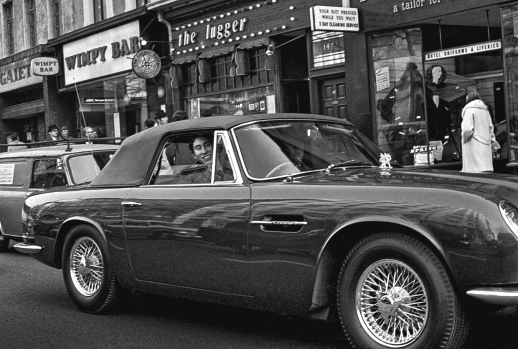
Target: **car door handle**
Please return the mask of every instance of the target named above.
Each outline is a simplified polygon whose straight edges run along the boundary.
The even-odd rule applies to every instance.
[[[304,221],[253,221],[250,223],[254,224],[265,225],[305,225],[308,223]]]
[[[122,206],[127,207],[137,207],[141,206],[141,203],[128,201],[123,201],[121,204]]]

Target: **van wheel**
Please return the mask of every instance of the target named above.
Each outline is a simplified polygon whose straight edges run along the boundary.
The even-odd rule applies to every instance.
[[[106,244],[97,230],[89,225],[78,225],[71,230],[66,237],[62,256],[63,274],[67,290],[71,298],[78,308],[85,312],[99,314],[108,312],[114,308],[120,300],[123,290],[117,281],[111,265]]]
[[[0,232],[0,237],[4,238],[1,240],[0,241],[0,252],[6,252],[8,250],[10,242],[10,239],[6,237]]]
[[[363,240],[354,247],[343,263],[338,281],[337,296],[337,305],[342,326],[348,340],[353,348],[387,349],[392,348],[417,349],[461,349],[468,333],[469,322],[447,273],[441,262],[431,250],[415,239],[401,234],[388,232],[374,235]]]

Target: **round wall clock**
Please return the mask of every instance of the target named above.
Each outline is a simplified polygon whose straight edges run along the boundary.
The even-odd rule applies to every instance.
[[[146,79],[150,79],[156,77],[159,73],[161,69],[161,60],[158,54],[151,50],[139,50],[135,55],[132,60],[132,64],[133,70],[138,77]]]

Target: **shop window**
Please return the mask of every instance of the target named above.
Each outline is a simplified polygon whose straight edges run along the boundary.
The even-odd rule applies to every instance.
[[[275,72],[267,69],[266,58],[266,47],[260,47],[249,50],[243,50],[237,56],[233,53],[213,57],[201,58],[196,62],[180,64],[181,80],[179,87],[181,92],[183,107],[188,113],[190,118],[203,116],[202,111],[207,116],[259,113],[275,113],[275,102],[273,85]],[[237,75],[236,61],[243,65],[243,69]],[[201,72],[202,69],[210,69],[210,72]],[[203,81],[199,76],[204,76]]]
[[[5,31],[4,38],[6,43],[5,46],[6,54],[9,55],[14,54],[14,39],[13,16],[13,3],[14,2],[10,1],[3,4],[3,9],[5,25]]]
[[[411,165],[428,164],[431,153],[426,147],[426,124],[424,108],[425,93],[422,66],[422,37],[420,28],[415,28],[373,35],[371,39],[371,49],[375,75],[374,80],[375,102],[376,106],[377,142],[382,151],[391,154],[392,158],[404,165]]]

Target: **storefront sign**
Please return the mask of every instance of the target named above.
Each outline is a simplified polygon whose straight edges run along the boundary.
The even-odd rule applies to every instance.
[[[328,6],[316,6],[310,8],[311,26],[311,30],[336,31],[359,31],[358,9],[354,8],[336,7]]]
[[[375,74],[376,76],[376,89],[378,92],[381,91],[390,87],[390,73],[389,68],[388,66],[376,70]]]
[[[0,184],[13,184],[13,183],[15,164],[1,164],[0,167]]]
[[[30,58],[25,59],[15,63],[0,67],[0,93],[9,91],[43,82],[43,78],[38,76],[33,75],[31,71],[31,67]]]
[[[31,70],[34,75],[39,76],[48,76],[57,75],[60,71],[59,67],[59,63],[57,59],[52,57],[41,57],[32,59],[31,64]]]
[[[65,85],[70,85],[76,83],[130,70],[132,69],[132,61],[133,55],[139,51],[140,47],[139,38],[140,32],[138,20],[115,28],[101,32],[71,43],[63,45]]]
[[[343,42],[343,33],[341,32],[314,31],[312,34],[313,60],[313,67],[321,67],[338,64],[345,62],[345,54]]]
[[[116,99],[112,98],[84,98],[84,104],[105,104],[114,103]]]
[[[173,27],[173,55],[178,58],[198,52],[202,52],[206,49],[215,49],[239,44],[245,41],[250,41],[273,35],[279,35],[286,32],[308,27],[310,14],[304,0],[282,1],[273,0],[231,9],[209,16],[198,18],[189,22],[180,23]],[[332,29],[335,31],[340,29]]]
[[[158,54],[151,50],[141,50],[135,54],[132,60],[132,64],[133,70],[138,77],[145,79],[150,79],[156,77],[160,73],[161,67],[161,60]]]
[[[473,54],[488,51],[497,50],[501,49],[501,41],[499,40],[492,41],[473,45],[463,46],[444,50],[427,53],[425,55],[425,60],[428,61],[446,58],[463,55]]]

